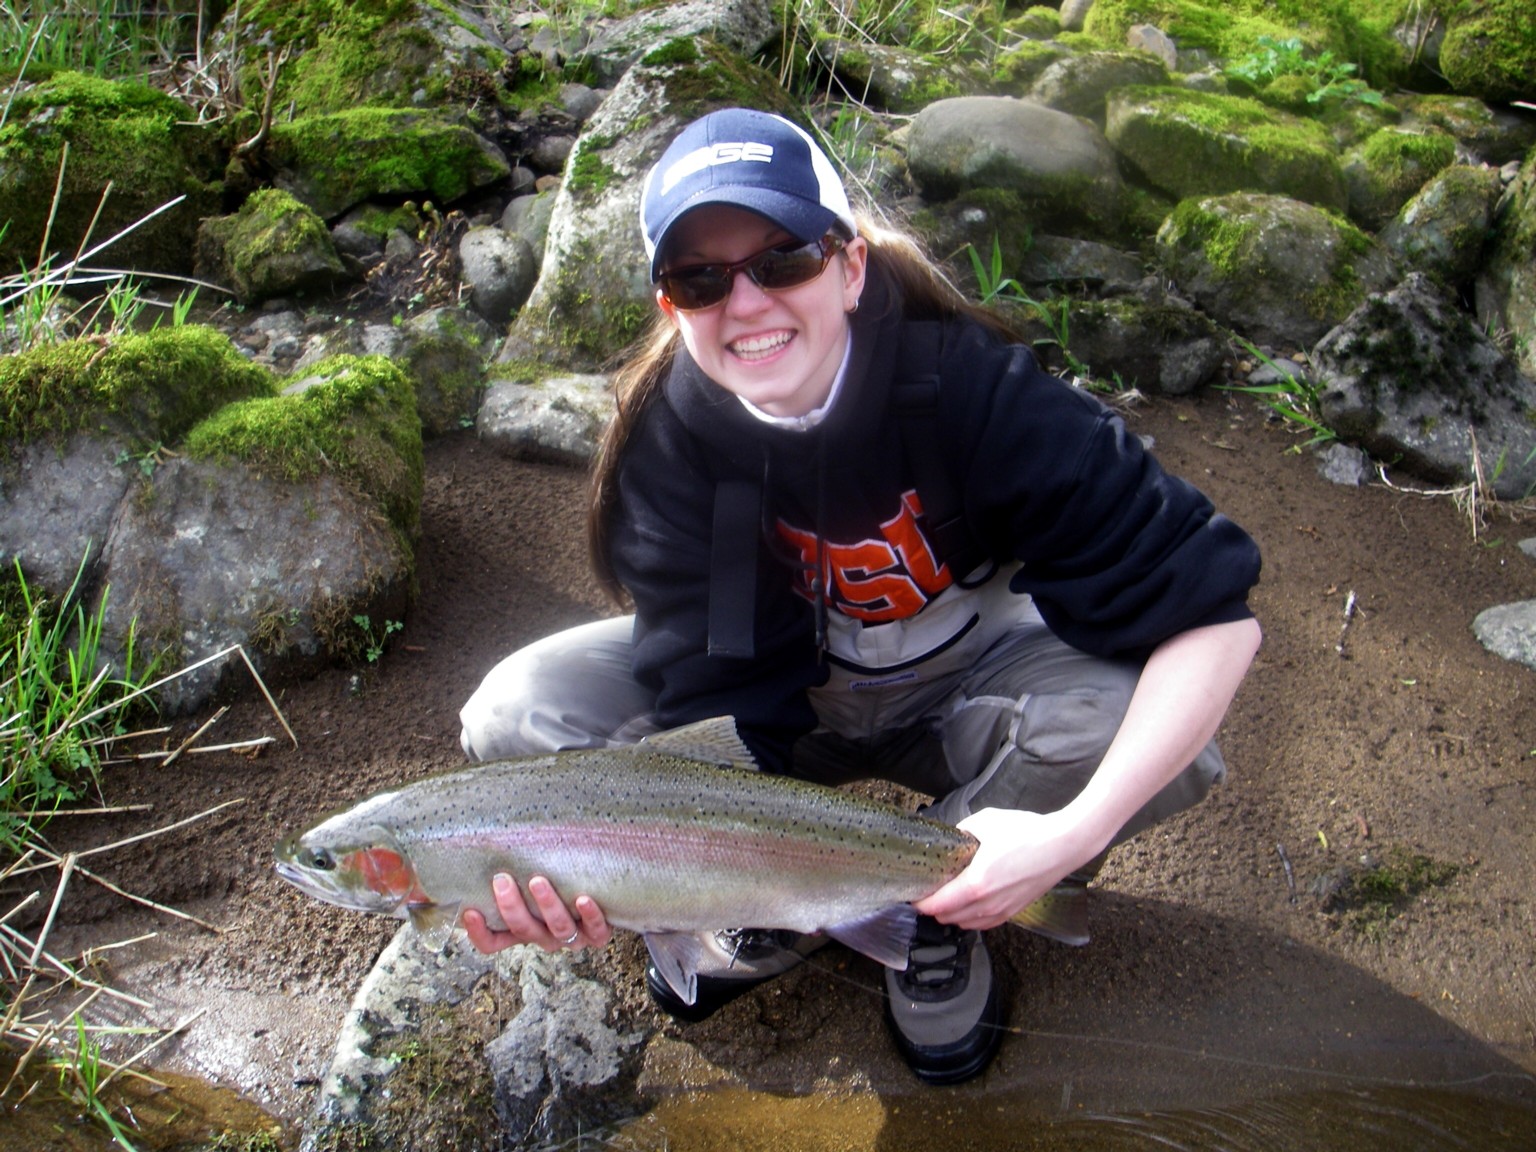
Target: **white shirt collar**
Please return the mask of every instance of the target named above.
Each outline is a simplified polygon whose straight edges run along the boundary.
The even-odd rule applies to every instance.
[[[743,398],[738,398],[747,411],[764,423],[794,431],[809,431],[821,423],[835,404],[842,388],[847,371],[853,342],[850,334],[845,343],[844,355],[826,399],[819,407],[804,415],[792,417],[778,417],[764,411]]]

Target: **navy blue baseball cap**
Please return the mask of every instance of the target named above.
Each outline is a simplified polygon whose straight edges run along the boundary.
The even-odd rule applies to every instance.
[[[845,189],[830,159],[806,132],[782,116],[749,109],[733,108],[715,111],[689,124],[678,134],[649,173],[643,189],[640,209],[644,241],[653,279],[659,274],[658,255],[669,229],[690,210],[709,204],[727,204],[759,213],[805,243],[819,240],[839,220],[851,236],[858,233]]]

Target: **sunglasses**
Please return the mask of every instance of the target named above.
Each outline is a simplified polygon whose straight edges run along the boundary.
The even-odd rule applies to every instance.
[[[700,264],[664,271],[655,278],[667,302],[681,311],[697,311],[716,307],[728,298],[738,272],[745,271],[754,284],[765,291],[783,291],[803,285],[820,276],[833,255],[844,247],[844,241],[829,233],[820,240],[806,244],[792,243],[775,246],[736,262]]]

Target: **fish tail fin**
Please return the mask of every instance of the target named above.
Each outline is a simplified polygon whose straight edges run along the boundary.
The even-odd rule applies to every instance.
[[[406,904],[406,912],[414,926],[432,951],[440,952],[445,948],[458,924],[461,903],[456,901],[438,904],[425,902]]]
[[[861,918],[824,928],[826,934],[858,952],[890,968],[905,970],[917,920],[916,910],[908,903],[886,907]]]
[[[1087,918],[1088,892],[1082,884],[1062,883],[1011,918],[1011,922],[1036,933],[1065,944],[1079,946],[1087,944],[1090,940]]]

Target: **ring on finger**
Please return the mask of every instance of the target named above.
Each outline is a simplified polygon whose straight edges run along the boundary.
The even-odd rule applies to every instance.
[[[562,940],[561,943],[567,947],[575,943],[581,934],[579,928],[573,930],[569,937]]]

